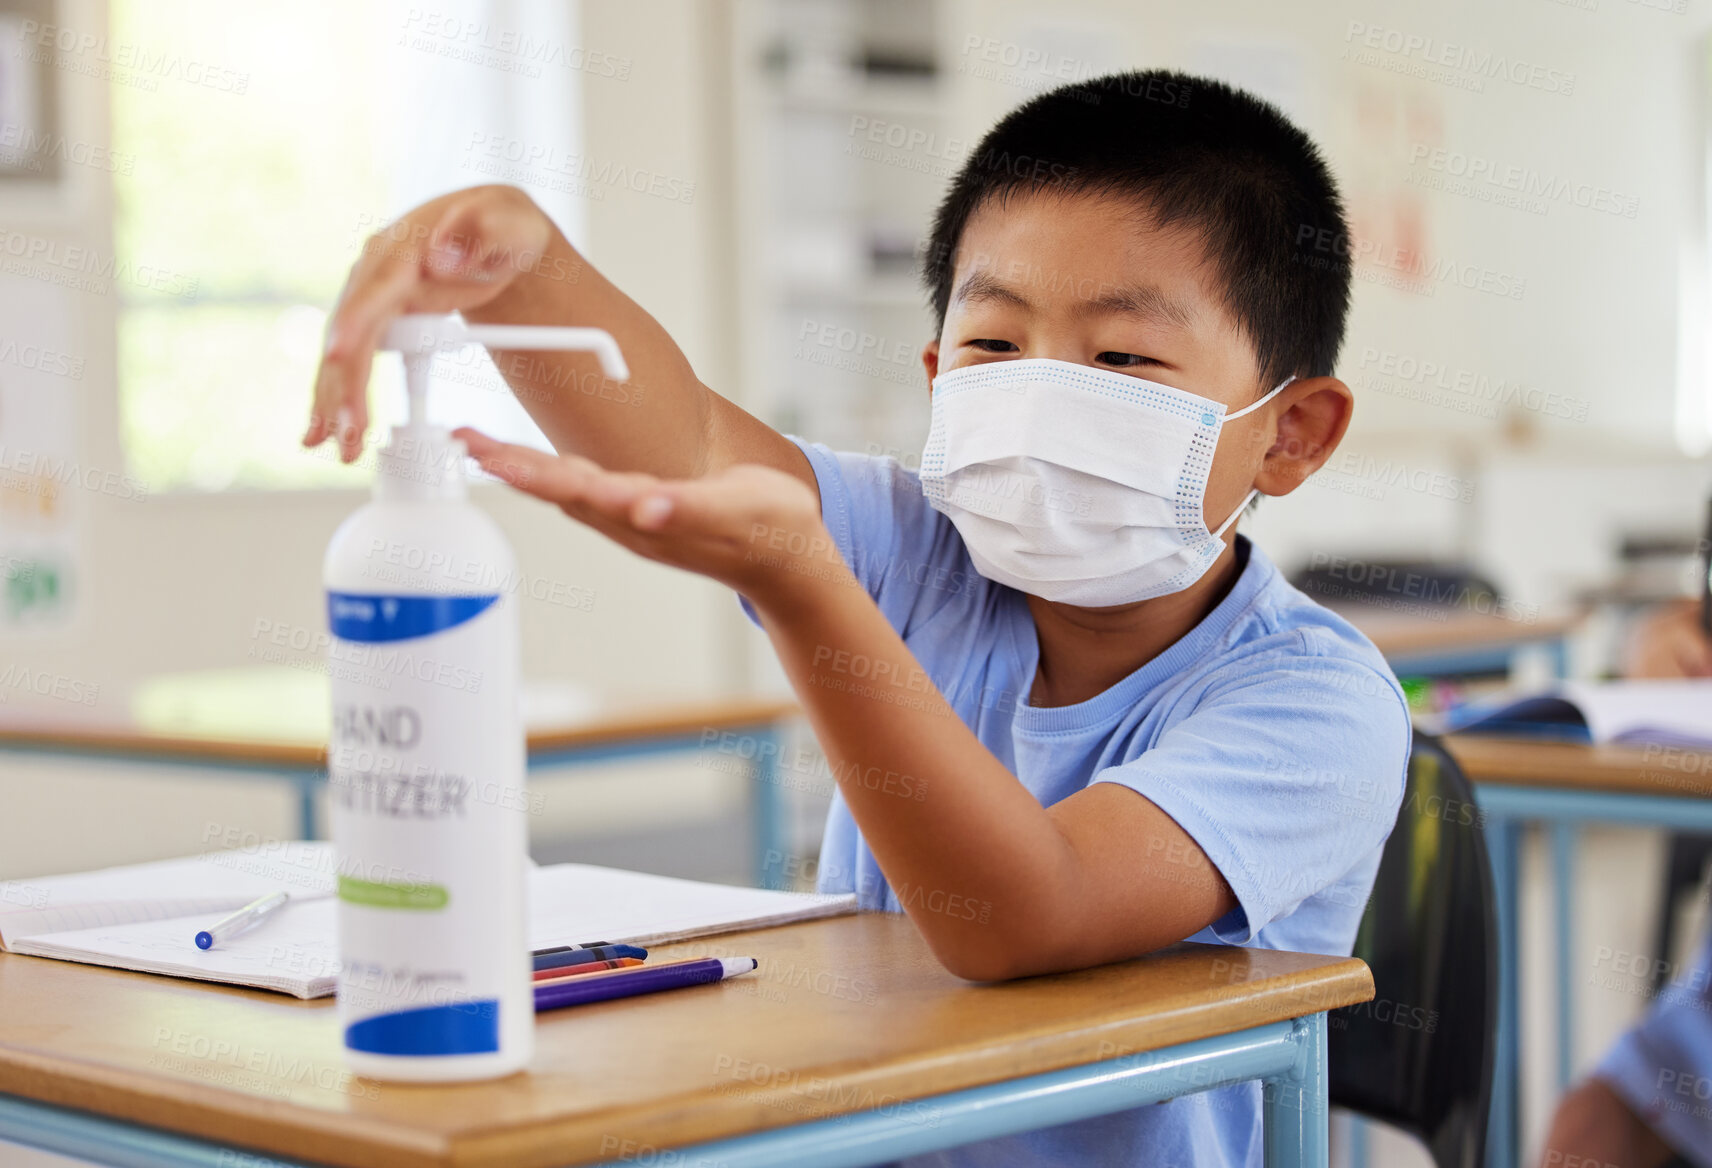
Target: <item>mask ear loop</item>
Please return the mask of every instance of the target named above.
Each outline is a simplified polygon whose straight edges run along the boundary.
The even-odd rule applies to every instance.
[[[1227,422],[1241,417],[1261,407],[1274,398],[1297,379],[1295,375],[1291,375],[1260,399],[1246,407],[1233,413],[1226,414],[1221,422]]]
[[[1235,413],[1225,415],[1221,422],[1221,429],[1223,423],[1240,417],[1253,411],[1266,404],[1297,379],[1293,374],[1260,399]],[[1221,540],[1226,531],[1228,531],[1259,493],[1258,488],[1250,490],[1242,502],[1218,528],[1210,533],[1211,537],[1216,540]]]
[[[1219,528],[1211,533],[1212,539],[1221,540],[1224,534],[1236,521],[1243,512],[1258,495],[1258,489],[1251,489],[1243,501],[1219,527]]]

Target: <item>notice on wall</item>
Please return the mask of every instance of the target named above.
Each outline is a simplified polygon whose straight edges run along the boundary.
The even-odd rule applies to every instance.
[[[86,511],[85,491],[102,489],[103,475],[80,461],[80,420],[86,368],[81,332],[82,308],[75,294],[26,275],[0,274],[0,302],[4,323],[0,328],[0,634],[64,632],[74,621],[79,590],[79,516]]]

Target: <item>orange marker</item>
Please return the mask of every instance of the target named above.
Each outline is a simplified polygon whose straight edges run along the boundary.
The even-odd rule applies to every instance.
[[[643,960],[636,958],[621,958],[537,971],[533,974],[533,981],[537,986],[567,978],[595,972],[628,968],[643,965]]]

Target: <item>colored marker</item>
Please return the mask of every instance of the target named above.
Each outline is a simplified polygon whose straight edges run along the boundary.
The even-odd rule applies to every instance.
[[[589,942],[576,945],[566,945],[554,946],[533,950],[532,957],[538,957],[551,954],[604,946],[614,944],[610,942]]]
[[[561,983],[535,987],[535,1009],[539,1012],[577,1005],[641,995],[660,991],[713,982],[751,972],[759,966],[755,958],[710,958],[683,961],[570,978]]]
[[[606,961],[594,962],[538,971],[533,974],[533,979],[536,985],[547,984],[569,977],[579,976],[602,971],[642,966],[645,962],[636,958],[620,958]]]
[[[539,971],[598,961],[626,958],[646,959],[647,951],[640,947],[622,944],[604,944],[596,946],[577,947],[559,952],[533,957],[533,969]]]
[[[260,898],[228,915],[207,929],[196,934],[194,940],[196,946],[202,950],[210,950],[215,944],[229,940],[253,927],[289,901],[289,893],[281,891]]]

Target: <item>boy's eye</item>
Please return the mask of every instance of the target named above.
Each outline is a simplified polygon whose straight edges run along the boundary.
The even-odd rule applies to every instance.
[[[1110,351],[1100,352],[1095,358],[1098,363],[1110,365],[1121,368],[1127,367],[1159,364],[1155,359],[1135,354]]]
[[[1020,351],[1014,343],[996,339],[976,339],[968,342],[971,346],[984,351],[998,353]]]

